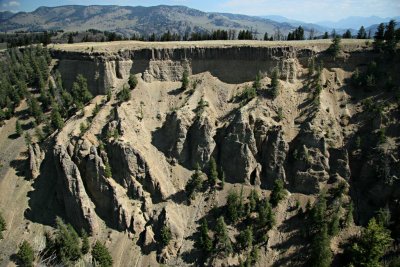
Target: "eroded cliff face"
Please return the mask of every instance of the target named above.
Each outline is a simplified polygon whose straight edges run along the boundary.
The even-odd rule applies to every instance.
[[[69,52],[57,50],[52,51],[52,56],[58,60],[58,69],[62,75],[66,88],[71,88],[73,82],[78,74],[84,75],[88,80],[89,87],[94,95],[103,94],[108,90],[118,89],[126,82],[130,74],[140,74],[144,81],[148,82],[157,81],[180,81],[184,71],[194,74],[209,72],[215,77],[226,83],[237,84],[252,81],[257,73],[271,74],[274,69],[279,70],[280,75],[285,81],[294,82],[299,74],[298,68],[299,60],[307,59],[315,52],[311,49],[288,47],[249,47],[200,48],[198,47],[169,49],[157,49],[123,50],[113,53],[90,52],[90,47],[87,52]]]
[[[104,96],[97,96],[83,112],[70,119],[62,130],[55,135],[55,146],[51,148],[57,172],[57,197],[64,206],[67,218],[77,229],[84,228],[99,236],[108,228],[129,233],[139,247],[138,262],[146,263],[148,258],[176,266],[190,265],[189,257],[195,257],[193,237],[201,220],[214,210],[224,209],[226,193],[242,184],[245,192],[255,189],[267,197],[276,179],[282,179],[290,194],[284,202],[275,208],[277,225],[267,233],[269,240],[261,250],[261,266],[270,266],[286,258],[304,261],[300,256],[301,248],[287,250],[279,244],[302,238],[301,233],[294,228],[302,224],[294,208],[296,202],[305,207],[307,201],[313,202],[318,194],[338,187],[351,188],[341,200],[344,206],[356,201],[357,215],[361,221],[369,216],[365,211],[370,205],[359,196],[361,190],[353,187],[362,177],[371,184],[369,198],[377,207],[400,193],[384,181],[372,182],[372,169],[379,159],[370,159],[355,167],[362,159],[353,149],[356,132],[360,131],[360,117],[363,113],[358,103],[350,100],[359,94],[348,87],[348,80],[356,67],[365,65],[373,54],[369,51],[347,51],[343,57],[335,60],[311,49],[287,47],[268,48],[264,47],[224,47],[211,49],[195,48],[127,50],[112,54],[86,52],[82,53],[54,51],[54,56],[59,59],[58,67],[68,86],[79,72],[85,75],[93,93],[102,95],[109,88],[114,88],[112,101],[107,102]],[[227,185],[223,190],[203,189],[194,200],[188,199],[185,187],[197,164],[202,171],[201,178],[206,181],[211,156],[216,160],[219,172],[225,174]],[[399,168],[396,152],[386,148],[379,166],[383,166],[382,177],[397,182]],[[131,74],[135,74],[139,82],[128,102],[118,104],[115,95]],[[307,71],[310,55],[325,62],[318,75],[323,88],[317,97],[311,84],[315,77]],[[255,97],[243,102],[238,98],[260,71],[262,75],[261,88]],[[44,154],[37,146],[29,148],[32,177],[37,177]],[[271,80],[268,76],[274,68],[280,69],[279,94],[274,100],[269,93]],[[173,240],[164,248],[159,247],[162,226],[169,226]],[[189,71],[191,84],[189,90],[182,92],[180,80],[185,69]],[[92,117],[95,102],[100,105],[100,112]],[[230,264],[239,264],[238,256],[227,259]],[[87,131],[80,133],[79,126],[83,123],[89,126]],[[391,173],[385,173],[384,168],[388,163],[393,167]],[[215,258],[208,263],[215,265],[224,264]],[[366,131],[377,131],[375,125]],[[233,239],[236,233],[230,228]],[[151,251],[157,251],[155,259]],[[344,236],[352,236],[347,231]]]

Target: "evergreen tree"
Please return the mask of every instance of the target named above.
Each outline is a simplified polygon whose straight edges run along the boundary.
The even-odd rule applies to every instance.
[[[124,86],[122,90],[118,93],[118,97],[117,95],[119,101],[122,102],[129,101],[130,99],[130,89],[129,91],[128,87]]]
[[[272,73],[271,82],[271,93],[274,100],[278,95],[279,93],[279,82],[278,77],[279,79],[279,73],[278,69],[275,68]]]
[[[213,187],[216,185],[218,177],[217,166],[214,157],[211,157],[209,163],[210,173],[209,177],[210,181],[210,186],[214,186]]]
[[[347,30],[346,31],[342,36],[343,39],[351,39],[352,37],[351,31],[349,29]]]
[[[87,80],[82,74],[78,74],[75,82],[73,83],[71,93],[72,96],[76,105],[83,104],[87,103],[92,97],[92,95],[88,89]]]
[[[390,22],[386,25],[386,29],[384,34],[384,38],[386,42],[386,47],[387,51],[392,52],[394,52],[395,51],[398,40],[396,37],[396,24],[395,20],[390,20]]]
[[[107,267],[112,267],[113,261],[113,260],[110,253],[106,247],[106,246],[101,243],[98,241],[97,240],[91,252],[94,262],[97,264],[94,266]]]
[[[183,73],[183,75],[181,81],[182,82],[181,89],[185,91],[186,90],[188,89],[189,85],[189,74],[187,70],[186,69]]]
[[[207,254],[208,254],[212,252],[213,246],[212,241],[209,235],[209,230],[207,221],[204,217],[202,220],[202,222],[200,228],[200,242],[199,240],[200,248]]]
[[[360,238],[358,242],[353,245],[352,250],[353,263],[356,266],[381,266],[380,260],[384,255],[392,240],[390,236],[390,231],[382,225],[378,224],[375,218],[372,218],[369,222],[367,228],[364,229]]]
[[[378,27],[376,32],[374,36],[374,45],[375,49],[380,51],[381,50],[383,49],[384,41],[385,27],[383,23],[380,23]]]
[[[105,177],[110,178],[112,177],[112,174],[111,167],[108,161],[105,163],[105,168],[104,173]]]
[[[63,264],[68,264],[77,260],[81,257],[80,239],[79,236],[70,224],[66,224],[59,218],[56,219],[57,227],[57,232],[55,242],[57,249],[57,255],[61,260]]]
[[[195,172],[192,175],[190,179],[187,184],[186,183],[185,189],[190,199],[194,198],[196,192],[200,191],[203,185],[203,181],[201,175],[200,168],[197,163]]]
[[[311,253],[310,266],[321,267],[327,267],[331,266],[333,256],[330,247],[330,239],[328,234],[328,230],[326,224],[323,224],[323,225],[319,233],[314,236],[311,246]]]
[[[26,146],[29,147],[32,143],[32,138],[30,134],[28,133],[30,132],[26,132],[24,136]]]
[[[34,256],[34,252],[32,247],[29,242],[28,243],[25,239],[21,245],[20,244],[19,250],[16,255],[18,262],[21,266],[28,267],[33,267]]]
[[[223,189],[225,185],[225,179],[226,181],[225,173],[222,169],[220,172],[221,187]]]
[[[138,81],[135,75],[131,74],[130,74],[128,82],[129,85],[131,90],[136,88]]]
[[[340,46],[341,40],[341,38],[337,36],[336,36],[332,39],[332,43],[328,49],[328,51],[335,59],[338,56],[341,49],[341,44]]]
[[[334,212],[334,213],[330,222],[330,226],[329,231],[331,236],[335,236],[339,233],[340,229],[340,220],[339,211]]]
[[[329,36],[328,32],[325,32],[323,36],[323,39],[329,39]]]
[[[74,42],[73,38],[73,34],[71,32],[68,36],[68,42],[69,44],[73,44]]]
[[[249,196],[249,202],[250,212],[252,212],[256,210],[257,206],[257,205],[259,202],[259,196],[256,190],[254,189],[252,189]]]
[[[160,241],[163,247],[165,247],[169,244],[172,239],[172,234],[170,228],[166,225],[165,225],[161,228],[160,237]]]
[[[253,83],[253,88],[257,90],[260,90],[261,88],[261,75],[258,73],[255,78],[254,82]]]
[[[264,35],[264,41],[268,41],[269,40],[268,33],[267,31]]]
[[[282,179],[276,179],[274,183],[274,185],[273,189],[271,193],[271,204],[274,206],[278,205],[278,203],[286,197],[286,191],[284,188],[284,183]]]
[[[51,113],[51,125],[53,129],[58,130],[62,129],[64,126],[64,122],[59,112],[58,106],[54,106]]]
[[[270,204],[269,201],[265,200],[264,200],[260,202],[257,208],[258,212],[258,223],[261,228],[268,227],[266,228],[270,229],[274,226],[275,222],[275,217]]]
[[[360,39],[365,39],[367,38],[367,34],[365,29],[364,26],[361,26],[357,34],[357,38]]]
[[[237,190],[232,190],[228,193],[227,200],[227,216],[230,222],[234,223],[238,220],[240,215],[239,206],[239,196],[236,191]]]
[[[21,125],[19,121],[20,120],[17,120],[15,126],[16,135],[19,136],[21,136],[23,132],[22,126]]]
[[[82,242],[81,251],[83,255],[87,254],[89,252],[90,248],[89,239],[88,240],[88,235],[84,229],[82,229]]]
[[[216,248],[221,252],[225,253],[225,255],[228,255],[233,252],[232,245],[231,241],[229,237],[227,227],[225,223],[224,219],[221,215],[217,220],[215,230],[215,236]]]
[[[248,226],[247,227],[244,231],[242,231],[240,232],[238,238],[238,244],[241,249],[245,249],[249,251],[252,248],[253,244],[253,232],[252,227]]]
[[[2,232],[6,230],[6,223],[4,218],[3,217],[1,213],[0,214],[0,240],[3,239],[3,234]]]

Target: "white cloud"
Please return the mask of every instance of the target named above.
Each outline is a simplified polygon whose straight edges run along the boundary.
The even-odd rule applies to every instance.
[[[11,7],[16,7],[20,6],[20,2],[18,1],[13,0],[2,4],[2,6],[6,8],[8,7],[13,8]]]

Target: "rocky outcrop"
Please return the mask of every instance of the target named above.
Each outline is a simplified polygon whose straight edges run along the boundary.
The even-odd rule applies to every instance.
[[[44,160],[45,154],[41,149],[38,143],[34,143],[36,144],[29,145],[28,149],[29,159],[29,165],[30,175],[31,179],[36,179],[40,174],[40,167],[43,160]]]
[[[297,69],[299,57],[307,57],[313,52],[308,49],[298,49],[294,47],[255,47],[251,46],[235,47],[194,47],[169,49],[165,48],[122,50],[112,53],[91,52],[90,48],[84,52],[76,52],[56,50],[52,50],[52,56],[58,60],[57,68],[62,75],[64,84],[67,89],[71,88],[78,74],[82,74],[88,81],[88,87],[94,95],[105,94],[108,89],[116,88],[127,82],[130,73],[135,74],[140,74],[147,83],[155,80],[162,81],[179,81],[186,69],[191,75],[209,71],[214,76],[227,83],[239,83],[252,81],[256,73],[262,72],[270,75],[274,69],[278,69],[282,79],[293,83],[298,76]]]
[[[64,205],[66,214],[72,225],[77,229],[85,229],[90,232],[96,232],[98,229],[98,224],[94,206],[86,192],[80,172],[78,168],[66,151],[65,147],[61,145],[57,145],[54,149],[54,157],[58,180],[58,197]]]

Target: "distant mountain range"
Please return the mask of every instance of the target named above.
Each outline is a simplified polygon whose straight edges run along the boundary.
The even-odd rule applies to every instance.
[[[144,34],[162,34],[169,30],[173,33],[178,33],[182,35],[188,32],[196,32],[209,31],[218,29],[251,30],[258,33],[257,35],[260,39],[266,31],[271,34],[278,29],[285,35],[290,31],[294,29],[293,25],[286,23],[282,23],[258,17],[233,14],[213,13],[204,12],[186,7],[182,6],[163,6],[165,5],[151,7],[109,6],[89,6],[69,5],[71,6],[47,7],[40,7],[32,12],[21,12],[11,15],[4,12],[0,13],[0,31],[19,31],[54,30],[79,31],[91,29],[114,31],[123,34],[130,35],[135,33]]]
[[[251,30],[256,33],[256,37],[262,38],[266,31],[270,36],[279,30],[284,35],[301,25],[305,28],[305,36],[308,36],[309,30],[314,29],[316,35],[320,35],[326,31],[330,32],[334,28],[340,34],[350,27],[354,34],[362,24],[367,28],[371,25],[371,31],[376,28],[376,24],[389,21],[390,18],[370,17],[351,17],[335,22],[326,21],[317,23],[306,23],[301,21],[289,19],[282,16],[267,16],[259,17],[224,13],[204,12],[183,6],[168,6],[164,5],[149,7],[136,6],[138,7],[109,5],[105,6],[101,5],[86,6],[78,5],[69,5],[56,7],[40,7],[34,11],[14,13],[6,11],[0,13],[0,32],[56,30],[73,31],[82,31],[90,29],[95,29],[105,31],[112,31],[126,35],[136,34],[149,35],[153,33],[159,35],[169,31],[183,35],[188,32],[197,32],[210,31],[218,29],[232,30]],[[396,18],[399,22],[400,17]]]

